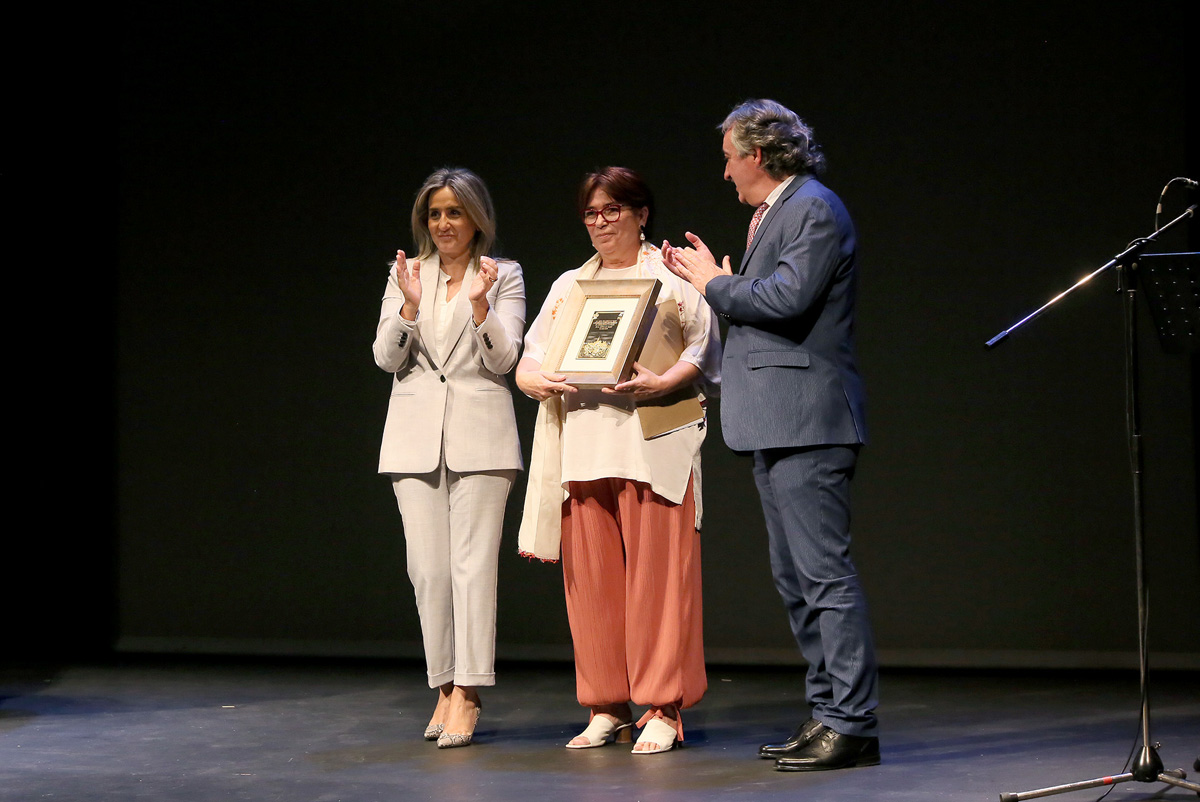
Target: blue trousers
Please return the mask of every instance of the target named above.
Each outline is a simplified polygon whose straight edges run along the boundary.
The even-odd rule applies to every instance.
[[[754,452],[754,474],[766,519],[773,576],[802,655],[808,663],[805,693],[814,718],[841,734],[875,737],[878,673],[865,597],[850,555],[850,485],[857,459],[857,446],[820,446],[804,448],[768,449]]]

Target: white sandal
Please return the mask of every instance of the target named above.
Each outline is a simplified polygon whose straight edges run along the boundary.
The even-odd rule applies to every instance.
[[[570,749],[580,749],[600,747],[613,742],[628,743],[632,741],[632,722],[616,723],[606,715],[594,715],[584,731],[575,738],[586,738],[588,743],[578,744],[568,742],[565,746]]]
[[[676,744],[677,732],[675,728],[668,724],[661,718],[656,717],[649,720],[643,729],[637,740],[637,744],[651,743],[656,744],[658,748],[643,750],[632,749],[633,755],[647,755],[656,754],[668,751],[674,748]]]

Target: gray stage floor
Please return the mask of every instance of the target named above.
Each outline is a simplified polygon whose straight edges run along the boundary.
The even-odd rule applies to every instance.
[[[0,800],[280,800],[284,802],[369,802],[389,800],[671,800],[943,801],[997,800],[1001,791],[1019,791],[1118,773],[1137,738],[1138,684],[1134,673],[884,672],[881,709],[883,764],[877,767],[811,774],[780,773],[754,755],[758,743],[787,734],[805,714],[797,671],[710,666],[710,692],[700,706],[685,713],[686,745],[664,756],[636,757],[620,746],[578,751],[561,748],[587,718],[574,701],[572,668],[564,664],[499,666],[500,685],[487,691],[476,745],[443,751],[420,738],[434,700],[419,665],[404,662],[264,661],[132,659],[113,664],[7,669],[0,674]],[[1200,748],[1200,678],[1194,673],[1152,673],[1152,733],[1167,767],[1191,770]],[[1132,782],[1115,786],[1108,800],[1196,800],[1195,793],[1163,785]],[[1063,800],[1095,800],[1102,793],[1093,789],[1054,797]]]

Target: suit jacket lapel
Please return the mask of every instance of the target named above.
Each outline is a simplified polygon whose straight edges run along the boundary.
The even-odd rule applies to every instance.
[[[451,316],[452,314],[446,345],[446,353],[442,356],[447,360],[464,335],[471,312],[471,305],[468,299],[470,289],[478,270],[478,262],[472,261],[467,269],[460,287],[452,302],[448,306]]]
[[[797,189],[812,178],[808,175],[797,175],[769,208],[759,225],[754,238],[750,246],[746,251],[740,263],[739,274],[744,274],[751,258],[758,246],[765,238],[778,215],[776,213],[780,206],[795,193]]]
[[[434,365],[440,366],[442,362],[436,347],[436,298],[441,271],[439,257],[436,253],[422,261],[421,270],[422,297],[419,307],[417,326],[420,335],[419,341],[426,354]]]

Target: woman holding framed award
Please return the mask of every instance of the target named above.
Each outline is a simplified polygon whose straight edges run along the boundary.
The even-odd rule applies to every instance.
[[[498,555],[506,499],[522,462],[511,395],[504,376],[516,365],[525,318],[525,292],[520,264],[488,256],[495,241],[496,224],[491,199],[482,179],[467,169],[445,168],[431,174],[419,191],[410,217],[418,258],[410,260],[399,250],[390,270],[373,347],[376,365],[394,375],[378,470],[390,475],[403,522],[408,568],[420,616],[429,687],[439,689],[438,703],[423,736],[442,749],[470,744],[481,706],[477,688],[493,685]]]
[[[632,170],[613,166],[585,176],[578,195],[579,211],[596,253],[579,268],[564,273],[555,282],[528,334],[516,377],[519,389],[540,402],[520,539],[521,553],[550,561],[562,558],[567,610],[574,644],[578,702],[592,711],[588,726],[566,746],[583,749],[631,739],[632,703],[649,707],[637,725],[643,728],[633,754],[654,754],[670,750],[683,735],[679,711],[700,701],[707,687],[703,653],[699,527],[701,514],[699,459],[705,428],[701,400],[718,387],[721,349],[716,318],[700,293],[664,268],[659,250],[645,240],[644,230],[653,214],[653,197],[643,179]],[[628,377],[610,361],[623,353],[637,353],[641,336],[646,339]],[[595,384],[581,384],[588,363],[606,364]],[[650,408],[674,410],[663,423],[649,423]],[[647,326],[638,324],[646,300],[654,300]],[[638,288],[652,284],[649,297]]]

